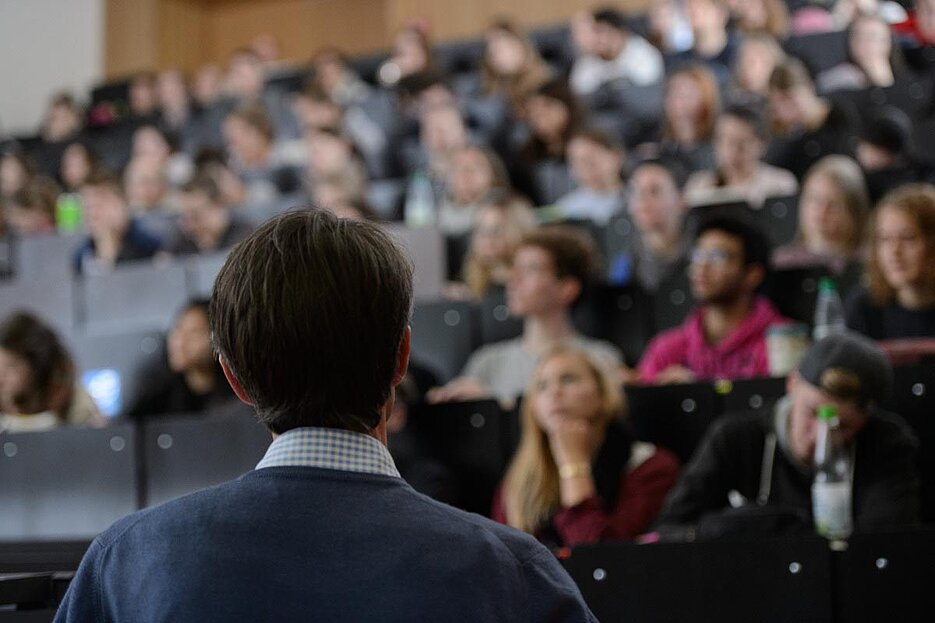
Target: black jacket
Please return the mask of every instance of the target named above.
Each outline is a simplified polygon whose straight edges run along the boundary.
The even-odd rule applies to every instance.
[[[768,438],[774,438],[775,407],[756,413],[726,416],[711,427],[666,502],[656,524],[663,537],[680,538],[718,536],[729,533],[783,533],[812,531],[811,510],[811,470],[804,469],[786,455],[781,443],[772,446],[772,472],[767,486],[760,481],[764,468],[764,450],[770,455]],[[877,411],[857,436],[852,497],[855,532],[916,523],[919,518],[919,477],[916,464],[918,442],[908,426],[897,416]],[[745,504],[733,509],[728,496],[738,499],[733,490],[743,496]],[[768,492],[763,504],[756,502],[767,488]]]

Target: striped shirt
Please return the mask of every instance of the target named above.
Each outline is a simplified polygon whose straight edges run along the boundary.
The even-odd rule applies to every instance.
[[[304,427],[290,430],[276,438],[271,444],[262,460],[257,465],[256,469],[287,466],[305,466],[344,471],[386,475],[396,477],[400,476],[388,450],[380,441],[369,435],[343,430],[318,427]]]

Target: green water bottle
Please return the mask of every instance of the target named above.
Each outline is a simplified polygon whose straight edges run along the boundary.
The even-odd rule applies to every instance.
[[[82,208],[80,197],[75,193],[63,193],[59,197],[56,207],[56,222],[57,228],[60,233],[72,233],[77,231],[81,228],[82,222]]]

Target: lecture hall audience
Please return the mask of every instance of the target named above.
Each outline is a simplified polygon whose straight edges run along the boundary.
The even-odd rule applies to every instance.
[[[473,314],[501,296],[523,333],[514,339],[488,345],[471,335],[476,350],[457,379],[428,393],[430,403],[495,398],[508,407],[524,392],[525,438],[497,496],[497,518],[557,545],[634,537],[651,523],[671,472],[666,464],[635,514],[621,510],[653,458],[628,430],[618,383],[666,384],[768,375],[766,330],[787,320],[777,310],[788,293],[762,287],[770,271],[824,270],[838,278],[849,327],[877,340],[897,365],[903,355],[934,352],[935,296],[930,274],[935,252],[935,153],[926,140],[935,124],[931,103],[935,0],[917,0],[907,13],[894,2],[840,0],[827,8],[779,0],[656,0],[642,16],[599,4],[576,13],[565,31],[528,33],[518,20],[493,19],[472,41],[433,45],[428,20],[404,21],[386,55],[358,59],[333,46],[296,51],[309,65],[290,67],[274,37],[263,33],[220,62],[207,62],[188,75],[173,67],[140,72],[86,100],[64,92],[52,96],[36,136],[0,142],[0,274],[15,273],[18,245],[59,240],[54,232],[85,231],[80,243],[61,235],[76,279],[143,261],[188,266],[219,257],[270,216],[311,203],[348,219],[403,221],[414,174],[425,175],[432,187],[431,228],[442,231],[449,280],[442,296],[471,304]],[[18,337],[0,345],[0,426],[10,429],[102,422],[79,381],[81,374],[42,319],[10,315],[1,338],[28,331],[57,354],[47,361],[31,360]],[[129,411],[151,415],[201,409],[213,394],[228,392],[211,359],[202,306],[193,303],[157,329],[170,331],[163,371],[143,379],[143,396]],[[611,293],[603,316],[627,320],[622,335],[639,337],[641,361],[635,372],[621,365],[621,335],[579,322],[593,292]],[[563,375],[587,390],[570,419],[587,403],[595,408],[567,445],[551,395]],[[697,305],[683,324],[665,333],[653,311],[686,275]],[[762,229],[780,196],[798,232],[771,253]],[[49,369],[56,388],[22,390],[23,379]],[[699,229],[691,205],[726,209]],[[781,447],[775,460],[795,463],[795,451]]]

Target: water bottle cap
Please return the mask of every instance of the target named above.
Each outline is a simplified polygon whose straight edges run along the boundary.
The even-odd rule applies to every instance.
[[[823,405],[818,408],[817,415],[820,420],[826,421],[830,421],[838,417],[838,412],[836,407],[831,405]]]
[[[822,277],[819,281],[819,291],[837,291],[836,285],[834,281],[831,277]]]

